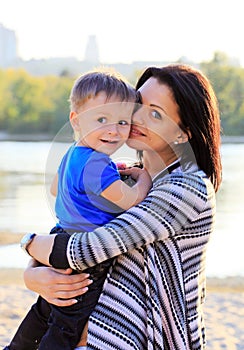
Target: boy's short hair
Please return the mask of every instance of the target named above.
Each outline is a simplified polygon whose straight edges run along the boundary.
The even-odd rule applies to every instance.
[[[127,102],[128,101],[135,102],[136,96],[136,92],[134,88],[122,78],[120,74],[113,70],[103,70],[99,69],[101,70],[92,71],[85,74],[79,77],[75,82],[71,91],[70,98],[69,98],[71,110],[78,112],[80,107],[90,98],[94,98],[99,93],[104,91],[108,99],[112,96],[119,97],[123,103],[123,101]]]

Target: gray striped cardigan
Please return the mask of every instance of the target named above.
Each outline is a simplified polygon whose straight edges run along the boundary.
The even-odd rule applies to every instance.
[[[205,349],[205,341],[203,311],[203,306],[205,295],[205,257],[207,244],[212,231],[215,214],[215,193],[212,185],[206,175],[195,166],[188,164],[188,170],[183,171],[180,165],[170,173],[163,171],[153,182],[153,187],[145,200],[140,204],[132,208],[103,227],[88,233],[77,233],[71,236],[67,249],[67,254],[70,265],[73,269],[84,269],[112,257],[116,258],[108,276],[98,303],[89,320],[88,344],[86,349],[113,350],[158,350],[169,349],[174,350]]]

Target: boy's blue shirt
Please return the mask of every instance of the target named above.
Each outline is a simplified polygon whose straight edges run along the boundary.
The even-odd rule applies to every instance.
[[[96,151],[88,147],[78,146],[74,144],[69,149],[61,161],[58,171],[58,190],[55,207],[56,215],[61,226],[67,230],[90,231],[97,227],[105,224],[122,212],[123,210],[99,195],[115,181],[120,180],[120,176],[115,163],[111,159],[108,155]]]

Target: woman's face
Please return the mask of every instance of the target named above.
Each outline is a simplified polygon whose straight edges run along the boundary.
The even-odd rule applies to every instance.
[[[140,150],[157,152],[163,159],[169,152],[172,153],[172,147],[174,147],[174,142],[176,141],[180,143],[180,139],[182,135],[182,131],[179,126],[180,122],[180,118],[178,112],[178,106],[174,99],[173,94],[167,85],[159,83],[155,77],[150,77],[139,90],[140,91],[143,105],[134,113],[132,120],[132,126],[129,138],[127,142],[128,146]]]

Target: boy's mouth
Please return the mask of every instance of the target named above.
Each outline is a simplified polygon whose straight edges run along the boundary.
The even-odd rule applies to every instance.
[[[101,139],[100,141],[104,143],[115,144],[116,144],[120,141],[116,140],[109,140]]]

